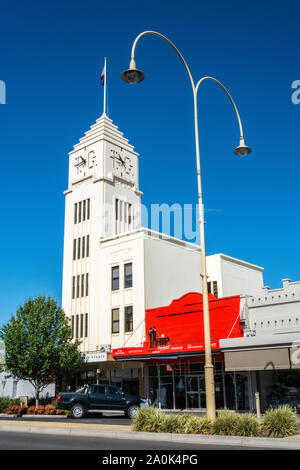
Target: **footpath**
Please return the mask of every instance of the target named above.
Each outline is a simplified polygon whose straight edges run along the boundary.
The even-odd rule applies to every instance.
[[[51,422],[24,421],[12,418],[7,420],[0,421],[0,431],[11,432],[20,432],[44,434],[107,438],[116,439],[148,440],[169,442],[213,445],[232,446],[251,447],[276,450],[300,450],[300,434],[289,438],[261,438],[206,435],[177,434],[163,433],[134,432],[129,425],[82,423],[74,422]]]

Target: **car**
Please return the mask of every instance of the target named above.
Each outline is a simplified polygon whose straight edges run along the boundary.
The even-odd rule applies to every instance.
[[[98,413],[102,415],[103,412],[110,413],[118,413],[123,412],[125,416],[131,419],[135,418],[137,415],[139,407],[150,405],[150,400],[136,396],[129,395],[125,393],[119,388],[114,386],[99,384],[93,384],[91,385],[86,385],[75,392],[65,392],[57,394],[57,405],[58,409],[71,410],[71,417],[77,419],[83,418],[88,413]]]

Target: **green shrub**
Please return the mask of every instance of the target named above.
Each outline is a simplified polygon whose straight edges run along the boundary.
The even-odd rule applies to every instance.
[[[277,408],[267,410],[264,415],[262,419],[261,426],[262,433],[264,436],[277,437],[285,437],[296,434],[298,430],[296,417],[291,407],[287,405],[283,405]]]
[[[169,414],[171,415],[164,415],[164,418],[160,426],[159,431],[159,432],[166,433],[176,433],[180,432],[179,427],[180,429],[180,417],[179,415],[175,415]]]
[[[18,399],[7,397],[1,397],[0,400],[0,413],[5,413],[8,407],[15,405],[20,405],[20,399],[16,398]]]
[[[207,418],[203,417],[198,417],[191,415],[190,415],[185,424],[183,432],[187,434],[207,434],[205,435],[211,434],[212,430],[212,422]]]
[[[237,435],[241,436],[256,437],[260,435],[260,424],[255,415],[248,413],[247,414],[243,414],[239,415],[238,431]]]
[[[165,415],[158,410],[152,406],[147,406],[140,408],[136,417],[133,421],[133,431],[152,432],[159,432],[165,419]]]
[[[240,421],[240,416],[237,414],[227,410],[220,410],[215,420],[212,425],[212,434],[218,435],[235,436],[240,435],[238,434]]]

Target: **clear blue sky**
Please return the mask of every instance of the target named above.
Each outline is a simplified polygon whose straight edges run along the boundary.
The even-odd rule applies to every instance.
[[[227,86],[237,103],[243,122],[247,142],[253,149],[251,156],[242,160],[231,152],[238,143],[238,130],[233,110],[224,93],[212,83],[205,83],[199,95],[199,124],[205,207],[219,210],[206,212],[206,241],[208,254],[221,252],[263,266],[265,283],[273,288],[280,286],[282,277],[300,281],[299,158],[300,105],[291,104],[292,82],[300,78],[299,50],[300,38],[300,3],[295,1],[217,1],[203,2],[194,0],[110,1],[24,1],[10,2],[1,0],[0,77],[7,85],[7,105],[0,105],[1,214],[0,324],[8,319],[26,298],[40,294],[50,295],[61,301],[64,209],[64,191],[67,187],[68,152],[102,112],[102,90],[100,79],[104,56],[108,56],[109,115],[140,154],[140,188],[144,192],[143,203],[195,203],[197,199],[192,93],[184,67],[170,46],[152,35],[142,39],[136,50],[137,65],[146,73],[145,82],[132,87],[121,81],[119,75],[128,66],[132,42],[138,33],[147,29],[157,30],[171,39],[183,54],[195,78],[211,74]]]

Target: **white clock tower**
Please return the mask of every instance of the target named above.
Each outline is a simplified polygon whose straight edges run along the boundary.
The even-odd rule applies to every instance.
[[[138,154],[134,152],[134,148],[104,113],[74,147],[74,150],[69,153],[69,169],[68,188],[65,192],[65,220],[62,306],[67,315],[72,318],[73,337],[88,338],[91,310],[97,310],[97,306],[92,304],[98,297],[100,277],[100,240],[137,229],[141,226],[141,218],[140,211],[142,194],[139,190],[138,181]],[[88,347],[87,343],[84,348]]]

